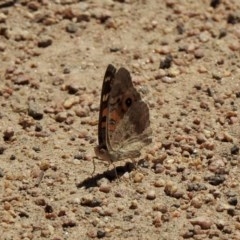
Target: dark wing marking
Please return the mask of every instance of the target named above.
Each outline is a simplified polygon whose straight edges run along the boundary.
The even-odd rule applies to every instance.
[[[114,78],[116,72],[116,68],[113,65],[109,64],[106,70],[103,81],[101,94],[100,107],[99,115],[98,130],[98,141],[100,150],[102,148],[103,148],[107,150],[106,137],[107,118],[108,114],[108,105],[112,82]]]

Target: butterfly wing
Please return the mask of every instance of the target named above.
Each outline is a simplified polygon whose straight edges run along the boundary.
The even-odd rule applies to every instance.
[[[116,71],[116,69],[113,65],[109,64],[106,70],[103,81],[102,88],[100,103],[99,117],[98,126],[98,138],[99,148],[104,148],[107,150],[106,138],[107,126],[108,106],[109,97],[110,95],[112,82],[114,79]]]
[[[110,155],[111,161],[117,161],[126,158],[134,158],[140,156],[140,152],[141,148],[151,142],[151,137],[150,139],[151,132],[149,116],[149,110],[147,104],[142,101],[140,95],[137,91],[133,86],[131,77],[129,72],[124,68],[120,68],[115,75],[115,76],[111,83],[111,89],[108,102],[107,130],[106,141],[107,148]]]

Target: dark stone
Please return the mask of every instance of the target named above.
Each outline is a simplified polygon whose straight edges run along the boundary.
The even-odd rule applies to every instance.
[[[164,60],[161,61],[160,64],[159,68],[163,69],[167,69],[171,67],[172,61],[173,59],[171,55],[167,55]]]
[[[237,155],[239,152],[239,147],[235,145],[231,148],[231,154],[233,155]]]
[[[106,233],[106,232],[102,230],[98,230],[97,232],[97,236],[98,238],[102,238],[105,237]]]
[[[206,177],[204,179],[209,182],[209,184],[213,185],[214,186],[220,185],[221,184],[226,180],[224,176],[222,175],[216,175],[212,176]]]
[[[218,7],[221,2],[221,0],[211,0],[210,5],[211,7],[216,8]]]

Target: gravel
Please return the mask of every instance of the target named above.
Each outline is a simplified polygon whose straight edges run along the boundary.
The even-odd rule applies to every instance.
[[[0,5],[0,100],[1,104],[0,173],[1,186],[0,225],[1,239],[111,239],[240,239],[239,201],[240,197],[239,176],[239,158],[240,135],[239,114],[240,98],[238,58],[240,46],[239,16],[235,10],[240,8],[240,1],[187,1],[165,0],[161,2],[156,0],[142,1],[77,1],[73,0],[33,1],[3,1]],[[133,83],[149,106],[153,131],[153,144],[142,149],[141,159],[128,159],[111,164],[97,159],[94,152],[97,141],[97,125],[101,89],[104,72],[109,63],[119,67],[123,66],[131,72]]]

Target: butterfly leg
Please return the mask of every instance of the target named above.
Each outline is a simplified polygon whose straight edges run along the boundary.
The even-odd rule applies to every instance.
[[[118,172],[117,174],[117,169],[114,163],[112,161],[111,163],[110,161],[109,166],[112,165],[114,168],[114,172],[116,180],[117,179],[119,179]]]
[[[95,158],[94,156],[93,159],[93,170],[91,174],[92,178],[94,174],[96,169]]]

